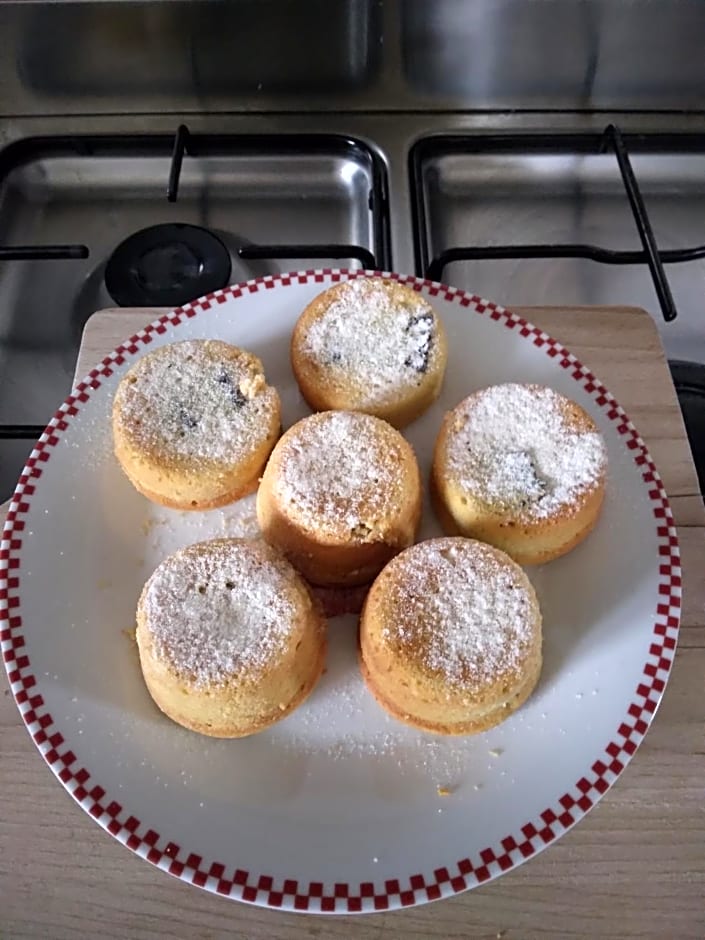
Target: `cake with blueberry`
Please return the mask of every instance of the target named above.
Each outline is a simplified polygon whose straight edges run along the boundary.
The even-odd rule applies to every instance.
[[[304,398],[315,411],[340,410],[361,411],[381,418],[398,428],[406,426],[425,412],[440,394],[447,361],[447,343],[444,327],[436,311],[419,292],[401,282],[372,277],[360,277],[333,285],[314,298],[300,316],[295,326],[291,342],[292,367]]]
[[[261,361],[254,354],[219,340],[187,340],[163,346],[140,358],[121,380],[114,399],[112,418],[114,448],[117,459],[134,487],[153,502],[177,509],[207,509],[227,504],[254,490],[281,429],[280,400],[276,389],[267,384]]]
[[[257,495],[257,518],[264,538],[285,554],[306,579],[318,586],[345,587],[369,583],[389,559],[414,541],[420,521],[422,501],[420,472],[413,449],[398,431],[381,419],[358,412],[338,411],[314,414],[293,425],[279,440],[268,462]]]
[[[584,540],[597,522],[605,495],[607,460],[605,441],[591,416],[580,405],[552,389],[537,385],[511,383],[488,387],[469,396],[446,415],[436,441],[431,476],[431,491],[440,521],[448,534],[459,534],[485,541],[503,550],[520,564],[540,564],[560,557]]]

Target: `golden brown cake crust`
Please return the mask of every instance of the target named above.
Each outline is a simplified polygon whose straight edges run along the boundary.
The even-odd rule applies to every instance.
[[[581,542],[595,526],[604,499],[607,463],[605,443],[590,415],[581,406],[550,389],[535,385],[511,384],[486,388],[466,398],[445,416],[435,444],[430,484],[432,501],[445,532],[483,540],[507,552],[519,564],[541,564],[561,556]]]
[[[127,477],[142,494],[157,503],[177,509],[207,509],[230,502],[253,490],[280,431],[280,404],[277,390],[267,385],[260,360],[251,353],[217,340],[187,340],[158,348],[142,357],[120,381],[113,404],[112,422],[114,451]]]
[[[466,734],[482,731],[506,719],[530,696],[541,671],[541,616],[534,591],[524,572],[506,555],[491,546],[464,538],[441,538],[419,543],[394,558],[377,577],[366,599],[360,621],[360,658],[363,677],[375,699],[394,717],[417,728],[441,734]]]
[[[298,384],[306,401],[315,410],[356,410],[382,418],[398,428],[402,428],[425,412],[440,394],[447,361],[447,342],[444,327],[435,310],[417,291],[396,281],[362,277],[333,285],[313,299],[296,323],[291,340],[291,362]]]
[[[369,582],[392,556],[413,542],[420,521],[422,497],[420,475],[413,449],[398,431],[380,419],[361,413],[345,412],[323,412],[304,419],[288,430],[277,444],[266,467],[257,496],[257,517],[264,538],[283,552],[311,583],[327,586],[350,586]]]
[[[540,657],[534,660],[532,669],[528,671],[523,684],[513,690],[512,695],[490,710],[481,718],[453,723],[440,721],[432,721],[417,717],[408,711],[403,711],[386,697],[368,669],[361,655],[359,663],[362,676],[368,689],[380,706],[398,721],[416,729],[447,736],[459,736],[479,733],[490,729],[506,720],[525,703],[533,691],[539,678],[542,662]]]
[[[137,611],[137,640],[143,677],[153,699],[164,713],[186,728],[216,737],[239,737],[253,734],[291,713],[309,694],[323,671],[326,646],[326,624],[319,605],[304,582],[287,561],[262,540],[218,539],[192,545],[170,556],[156,570],[143,588]]]
[[[199,500],[190,499],[188,506],[177,499],[172,499],[159,493],[151,491],[143,485],[140,479],[134,478],[128,473],[124,471],[131,483],[139,492],[153,503],[169,508],[180,510],[186,509],[197,511],[204,511],[228,505],[254,492],[258,486],[258,478],[253,479],[242,487],[228,492],[224,492],[216,498]]]

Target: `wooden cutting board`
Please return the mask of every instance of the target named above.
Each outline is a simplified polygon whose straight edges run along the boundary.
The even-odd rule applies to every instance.
[[[705,742],[702,731],[705,726],[705,514],[678,404],[655,324],[648,314],[634,307],[526,308],[517,311],[562,342],[604,382],[637,425],[662,475],[678,525],[684,572],[684,602],[681,637],[670,681],[657,717],[633,762],[599,806],[550,849],[501,879],[449,900],[392,914],[333,918],[277,913],[234,903],[191,889],[146,865],[106,835],[66,796],[41,760],[25,730],[7,690],[0,697],[0,787],[6,812],[0,813],[0,936],[9,936],[160,938],[245,938],[249,940],[404,937],[444,940],[476,937],[515,940],[550,937],[702,940],[705,935]],[[76,374],[81,377],[117,345],[159,315],[159,309],[100,310],[86,324]]]

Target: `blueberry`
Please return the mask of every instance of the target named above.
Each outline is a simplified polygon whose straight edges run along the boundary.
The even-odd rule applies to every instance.
[[[228,390],[231,401],[237,408],[241,408],[247,403],[247,399],[242,393],[239,387],[234,385],[232,378],[228,373],[223,370],[217,375],[216,380],[218,383],[224,385]]]
[[[425,373],[428,368],[433,339],[433,315],[428,312],[420,314],[411,315],[405,328],[406,333],[414,332],[416,338],[422,340],[421,344],[405,358],[404,365],[420,373]]]
[[[181,425],[184,429],[191,430],[197,427],[199,421],[194,417],[184,408],[181,408],[179,415],[179,420]]]

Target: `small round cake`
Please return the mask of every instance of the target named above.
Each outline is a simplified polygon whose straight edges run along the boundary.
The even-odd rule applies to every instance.
[[[119,463],[136,489],[155,503],[178,509],[208,509],[230,503],[255,489],[262,469],[281,431],[280,403],[277,391],[266,383],[261,361],[255,355],[219,340],[188,340],[160,347],[144,356],[123,376],[115,395],[112,418],[114,449]]]
[[[138,604],[136,634],[142,671],[150,694],[159,708],[179,725],[213,737],[241,737],[255,733],[285,717],[308,696],[322,673],[325,655],[325,620],[302,578],[283,557],[261,540],[218,539],[192,545],[173,554],[160,564],[145,585]]]
[[[506,554],[486,544],[459,537],[433,539],[419,543],[399,554],[382,570],[369,591],[360,620],[360,663],[365,682],[378,703],[397,719],[422,730],[448,735],[468,734],[483,731],[505,720],[528,698],[537,683],[542,663],[542,624],[537,599],[527,576]]]
[[[459,534],[485,541],[507,552],[519,564],[540,564],[559,557],[580,543],[595,526],[604,498],[607,463],[605,443],[590,415],[579,405],[551,389],[536,385],[505,384],[489,387],[466,398],[445,416],[435,447],[430,488],[441,523],[448,534]]]
[[[314,410],[351,410],[364,412],[384,419],[400,429],[425,412],[439,395],[447,361],[447,344],[443,325],[433,308],[418,292],[403,284],[378,278],[357,278],[332,286],[313,299],[296,323],[291,342],[291,355],[293,370],[304,398]]]
[[[278,442],[267,465],[257,495],[257,518],[264,538],[283,552],[308,581],[321,586],[346,586],[363,584],[371,580],[391,557],[413,542],[420,520],[422,497],[419,469],[412,448],[399,432],[378,418],[355,412],[323,412],[303,419],[289,429]]]

